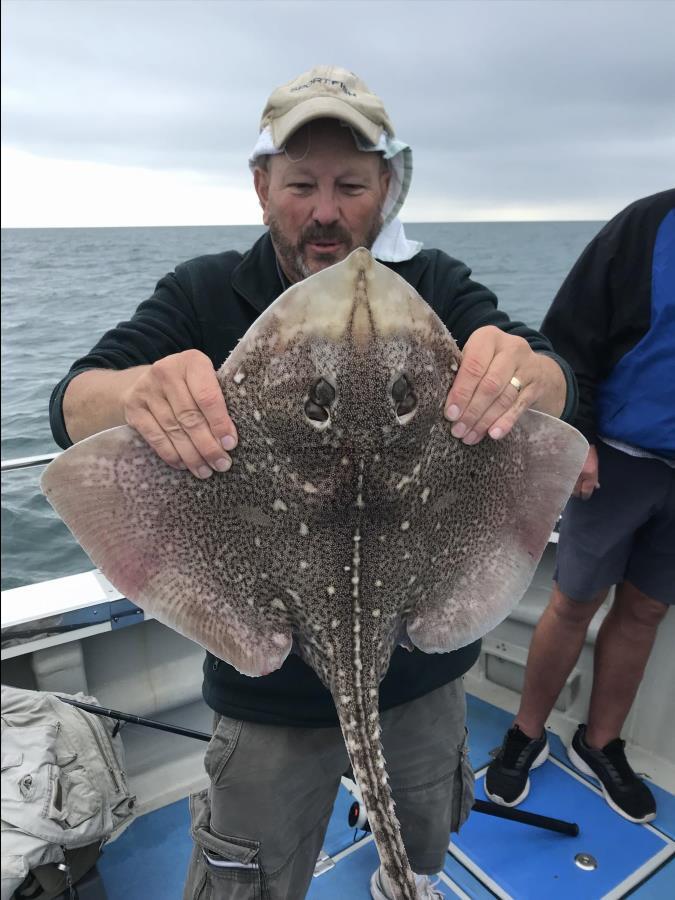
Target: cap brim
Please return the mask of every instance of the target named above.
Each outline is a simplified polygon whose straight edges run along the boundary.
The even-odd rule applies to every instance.
[[[383,128],[375,124],[365,116],[357,111],[349,104],[337,98],[325,97],[319,97],[306,100],[294,107],[286,113],[270,122],[271,133],[275,147],[281,149],[293,133],[308,122],[320,118],[334,118],[344,122],[356,129],[372,144],[377,144],[382,134]]]

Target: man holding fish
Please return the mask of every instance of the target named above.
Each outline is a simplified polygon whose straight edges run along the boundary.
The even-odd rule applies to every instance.
[[[360,246],[419,292],[449,330],[463,352],[448,368],[450,388],[443,405],[448,431],[463,453],[478,452],[478,445],[498,447],[530,408],[568,421],[575,413],[577,398],[574,374],[542,335],[498,312],[495,295],[469,278],[470,270],[462,263],[408,239],[397,216],[407,194],[412,174],[411,148],[398,140],[382,103],[353,72],[321,65],[272,92],[262,115],[260,133],[249,162],[267,231],[246,254],[224,253],[190,260],[162,279],[131,320],[109,331],[55,388],[50,406],[54,438],[64,447],[126,422],[172,470],[188,472],[206,485],[237,466],[237,447],[243,454],[245,421],[232,421],[216,372],[245,333],[284,291],[345,260]],[[331,695],[306,656],[290,653],[281,666],[253,679],[209,651],[204,664],[204,698],[217,717],[205,761],[212,787],[191,799],[196,844],[184,893],[191,899],[208,883],[214,896],[236,900],[264,896],[295,899],[306,895],[341,775],[349,765],[345,747],[353,738]],[[397,883],[398,863],[374,872],[370,891],[377,900],[439,897],[428,877],[442,869],[450,832],[459,829],[472,805],[472,774],[466,759],[463,675],[477,659],[481,642],[472,637],[451,652],[422,653],[412,634],[394,651],[379,690],[381,732],[402,838],[414,876]],[[324,377],[313,384],[305,403],[305,415],[318,432],[329,422],[335,387]],[[403,373],[391,387],[400,424],[406,424],[418,399]],[[245,397],[247,365],[228,375],[233,390]],[[359,532],[355,532],[351,571],[355,593],[359,584]],[[367,282],[373,264],[365,260],[358,276]],[[247,522],[259,523],[261,511],[249,509]],[[300,335],[315,325],[294,323]],[[288,512],[281,497],[273,512]],[[305,481],[304,490],[311,496],[317,489]]]

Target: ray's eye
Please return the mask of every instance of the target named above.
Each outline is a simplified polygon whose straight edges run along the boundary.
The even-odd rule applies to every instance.
[[[304,408],[305,414],[312,425],[319,428],[323,428],[328,427],[330,420],[329,406],[334,402],[336,394],[335,388],[325,378],[319,378],[312,386],[309,392],[309,396],[305,403]]]
[[[305,412],[308,418],[313,422],[324,423],[330,418],[328,410],[321,406],[315,403],[311,400],[307,400],[304,407]]]
[[[335,399],[336,394],[335,389],[329,382],[322,378],[319,378],[312,387],[310,391],[310,399],[320,406],[329,406]]]
[[[400,424],[404,424],[411,419],[414,412],[417,406],[417,397],[407,377],[402,373],[394,382],[391,389],[391,393],[395,408],[396,414]]]

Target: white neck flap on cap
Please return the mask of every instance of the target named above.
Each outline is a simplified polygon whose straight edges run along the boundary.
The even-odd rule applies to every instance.
[[[406,236],[403,224],[397,216],[407,196],[412,176],[412,151],[408,145],[383,133],[378,144],[367,144],[357,132],[351,129],[357,146],[362,152],[380,152],[389,163],[391,174],[389,189],[383,207],[383,226],[371,250],[373,256],[384,262],[400,262],[410,259],[418,253],[423,246],[421,242],[408,240]],[[275,148],[270,128],[267,127],[261,131],[248,161],[251,169],[255,167],[256,160],[262,156],[282,154],[284,148]]]

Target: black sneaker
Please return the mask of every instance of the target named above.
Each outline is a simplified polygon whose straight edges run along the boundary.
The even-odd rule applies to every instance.
[[[567,755],[574,766],[583,773],[590,776],[599,782],[606,800],[611,808],[629,821],[640,824],[652,821],[656,815],[656,803],[651,791],[632,769],[627,760],[624,752],[625,742],[619,738],[615,738],[600,750],[590,748],[585,741],[586,726],[582,724],[578,728],[567,751]]]
[[[497,756],[487,769],[484,784],[486,795],[494,802],[507,807],[515,807],[526,798],[530,789],[529,773],[531,769],[538,767],[545,762],[549,754],[549,749],[546,731],[540,739],[531,739],[515,724],[506,734]]]

